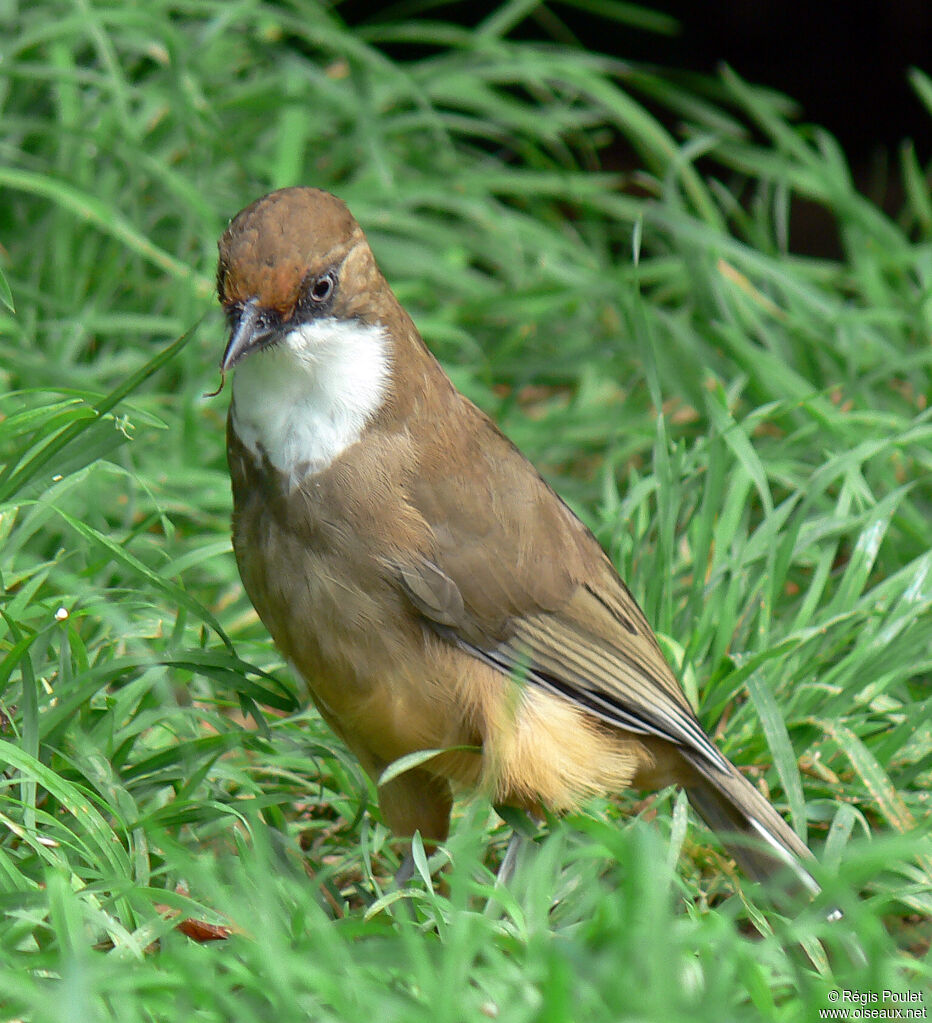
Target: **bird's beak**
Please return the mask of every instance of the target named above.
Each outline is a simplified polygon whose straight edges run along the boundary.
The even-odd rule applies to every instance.
[[[247,302],[243,308],[240,316],[234,327],[220,363],[221,373],[225,373],[252,352],[266,346],[279,331],[274,327],[270,327],[267,319],[255,298]]]

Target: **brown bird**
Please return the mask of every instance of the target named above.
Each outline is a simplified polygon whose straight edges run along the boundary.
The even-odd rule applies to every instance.
[[[569,810],[594,793],[682,784],[696,810],[724,839],[747,874],[762,880],[790,865],[805,889],[819,890],[803,864],[812,854],[763,796],[721,754],[701,728],[637,603],[597,541],[486,415],[456,390],[427,348],[379,270],[363,233],[343,202],[321,190],[289,187],[259,199],[235,217],[219,242],[218,293],[232,331],[220,365],[223,373],[236,367],[227,439],[234,500],[234,549],[245,589],[279,649],[297,670],[324,718],[376,781],[389,763],[418,750],[448,750],[380,786],[381,813],[395,834],[440,841],[447,836],[453,792],[478,788],[496,802],[533,812]]]

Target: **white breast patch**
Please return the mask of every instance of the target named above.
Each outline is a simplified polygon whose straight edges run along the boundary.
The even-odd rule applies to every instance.
[[[259,458],[263,452],[274,466],[296,483],[305,475],[325,470],[342,452],[359,440],[367,423],[382,405],[388,385],[389,365],[389,340],[383,327],[329,318],[298,325],[273,347],[252,354],[236,367],[233,385],[233,427],[241,442]]]

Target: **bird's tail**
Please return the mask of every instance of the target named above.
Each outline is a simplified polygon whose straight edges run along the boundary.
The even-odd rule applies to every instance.
[[[821,889],[805,865],[814,858],[807,846],[752,784],[730,764],[729,771],[719,770],[699,759],[689,758],[697,773],[685,787],[690,803],[712,830],[720,834],[726,847],[744,873],[752,879],[764,882],[779,875],[789,875],[795,879],[792,889],[808,892],[810,896],[817,895]]]

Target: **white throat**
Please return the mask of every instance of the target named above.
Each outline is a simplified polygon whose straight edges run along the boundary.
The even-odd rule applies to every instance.
[[[329,318],[299,325],[274,347],[250,355],[234,371],[232,425],[241,442],[259,458],[264,453],[273,465],[291,479],[292,486],[306,475],[323,471],[349,447],[359,440],[368,421],[382,405],[388,384],[389,368],[389,341],[383,327]]]

